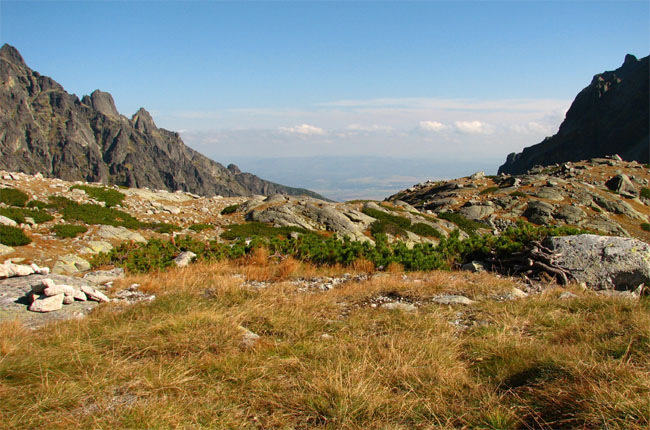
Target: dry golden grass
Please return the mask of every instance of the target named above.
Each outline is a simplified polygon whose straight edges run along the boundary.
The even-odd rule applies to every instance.
[[[156,301],[125,307],[109,304],[99,307],[85,319],[56,323],[32,332],[15,323],[0,324],[0,423],[2,428],[42,428],[371,429],[644,429],[650,427],[650,302],[601,296],[570,286],[577,298],[562,301],[559,288],[524,299],[500,302],[489,299],[512,289],[513,281],[482,274],[433,272],[421,273],[385,273],[362,282],[349,282],[326,292],[304,293],[284,280],[335,274],[333,268],[318,268],[287,260],[277,262],[260,259],[256,269],[226,263],[206,264],[145,276],[129,277],[115,286],[116,290],[139,282],[144,290],[158,294]],[[368,300],[379,295],[407,298],[420,306],[414,314],[369,307]],[[269,270],[269,279],[280,279],[262,290],[249,289],[243,285],[247,270]],[[478,301],[472,306],[441,306],[428,300],[440,293],[463,294]],[[261,336],[254,346],[243,344],[243,327]]]
[[[362,273],[369,274],[375,272],[375,267],[374,263],[364,258],[358,258],[352,263],[351,268],[352,270],[358,273]]]

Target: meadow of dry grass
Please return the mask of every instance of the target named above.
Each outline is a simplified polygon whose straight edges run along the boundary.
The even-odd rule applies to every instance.
[[[128,306],[104,304],[85,319],[55,323],[32,332],[15,323],[0,324],[0,428],[71,428],[362,429],[565,429],[645,429],[650,427],[650,301],[603,296],[571,286],[575,298],[560,299],[561,289],[551,288],[526,298],[501,301],[494,299],[510,291],[516,282],[488,275],[451,272],[402,273],[399,267],[365,280],[353,280],[326,291],[298,291],[294,279],[339,275],[344,268],[317,268],[289,259],[272,265],[262,251],[246,260],[176,269],[163,273],[128,278],[115,286],[115,290],[140,282],[142,290],[158,295],[155,301]],[[371,306],[378,296],[417,304],[417,312],[394,311]],[[472,305],[441,306],[431,299],[441,293],[462,294],[477,302]],[[245,328],[261,336],[253,346],[244,343]],[[246,280],[267,281],[264,288],[251,288]],[[367,263],[359,262],[355,270],[359,273],[373,270]]]

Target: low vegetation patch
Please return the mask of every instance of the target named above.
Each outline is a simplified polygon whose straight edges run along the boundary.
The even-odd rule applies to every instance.
[[[55,207],[60,210],[65,220],[70,221],[80,221],[89,224],[97,224],[117,226],[122,226],[133,229],[142,228],[142,224],[137,219],[125,212],[108,207],[104,207],[96,204],[80,204],[63,197],[51,197],[50,200]]]
[[[647,199],[650,199],[650,188],[644,188],[646,187],[642,188],[641,187],[640,196]]]
[[[492,186],[494,187],[489,187],[484,189],[479,192],[479,195],[483,195],[492,193],[498,190],[499,188],[500,187]]]
[[[0,215],[2,215],[13,220],[18,223],[25,223],[26,221],[25,217],[29,217],[33,219],[35,223],[39,224],[53,220],[53,216],[46,212],[41,210],[35,209],[30,209],[13,207],[11,208],[0,208]]]
[[[43,210],[49,207],[50,206],[46,203],[39,200],[32,200],[27,203],[27,207],[30,208],[34,208],[38,209]]]
[[[200,223],[198,224],[194,224],[188,227],[191,230],[196,232],[200,232],[206,230],[215,228],[214,227],[214,226],[210,224],[204,224]]]
[[[428,224],[422,223],[415,223],[410,226],[409,230],[414,233],[420,236],[438,238],[438,239],[442,238],[442,234],[437,230]]]
[[[514,191],[510,193],[510,196],[519,198],[523,198],[527,196],[526,194],[520,191]]]
[[[95,204],[80,204],[64,197],[50,197],[50,202],[49,206],[60,211],[66,221],[78,221],[92,225],[101,225],[122,226],[131,229],[150,229],[159,233],[169,233],[182,230],[182,228],[173,224],[161,223],[148,223],[142,222],[129,214],[111,207],[106,207]]]
[[[472,260],[486,257],[503,256],[522,251],[534,241],[540,241],[547,237],[582,233],[578,229],[566,227],[536,227],[526,223],[508,229],[499,236],[492,235],[474,236],[461,241],[457,230],[447,238],[442,237],[437,245],[429,243],[415,244],[411,249],[402,241],[388,243],[386,234],[376,234],[375,245],[365,242],[352,241],[348,239],[341,240],[333,236],[326,237],[315,233],[289,227],[275,228],[259,222],[232,226],[221,237],[234,240],[230,245],[213,241],[205,243],[187,236],[170,241],[153,240],[145,244],[123,244],[106,254],[100,254],[94,261],[94,265],[114,264],[138,272],[171,267],[173,258],[181,252],[189,250],[197,254],[197,260],[214,261],[243,257],[263,245],[270,253],[320,265],[340,265],[349,266],[359,259],[367,260],[376,267],[387,267],[393,262],[410,271],[421,270],[450,269]],[[290,237],[290,233],[295,231],[302,233],[297,237]]]
[[[399,237],[406,238],[407,234],[405,229],[397,224],[386,220],[378,220],[373,222],[370,226],[370,232],[374,238],[381,234],[385,235],[389,234],[395,237]]]
[[[259,222],[249,222],[251,223],[237,224],[228,226],[226,231],[220,235],[221,237],[228,240],[242,239],[255,237],[270,238],[280,237],[285,238],[293,232],[306,234],[310,232],[308,230],[298,227],[275,227]]]
[[[80,234],[86,233],[88,231],[87,227],[81,225],[69,224],[59,224],[52,227],[51,230],[57,237],[62,238],[71,238],[75,237]]]
[[[8,246],[22,246],[31,243],[31,239],[25,235],[25,234],[20,228],[2,225],[0,225],[0,244]]]
[[[407,235],[406,230],[422,236],[440,238],[441,234],[436,229],[425,223],[418,223],[412,224],[411,220],[405,217],[399,215],[389,214],[382,211],[370,208],[363,208],[363,213],[378,220],[373,222],[370,227],[370,231],[374,238],[382,234],[389,234],[393,236],[405,238]]]
[[[125,197],[125,194],[119,191],[112,189],[104,187],[96,187],[85,185],[74,185],[69,189],[78,189],[82,190],[89,196],[97,201],[101,201],[105,203],[106,207],[110,207],[115,206],[121,204]]]
[[[152,239],[143,244],[124,242],[107,253],[101,253],[95,256],[91,262],[94,267],[98,267],[106,265],[114,265],[122,267],[133,273],[145,273],[157,270],[161,270],[173,266],[173,259],[184,251],[191,251],[195,253],[198,261],[216,261],[239,258],[254,250],[254,246],[246,246],[244,242],[240,241],[233,245],[229,245],[212,241],[205,243],[188,236],[181,236],[171,240]]]
[[[13,188],[0,188],[0,202],[9,205],[9,206],[24,207],[29,199],[28,195],[21,191]]]
[[[150,229],[158,233],[165,234],[170,234],[177,231],[181,231],[182,227],[173,224],[165,223],[141,223],[141,228],[145,228]]]
[[[239,204],[235,204],[235,205],[226,206],[221,212],[221,215],[227,215],[235,213],[238,209],[240,205]]]
[[[641,226],[642,230],[646,231],[650,231],[650,223],[642,223]]]
[[[396,225],[404,229],[410,227],[411,223],[409,219],[402,216],[390,214],[382,211],[370,208],[363,208],[362,211],[363,213],[376,219],[382,221]]]
[[[486,228],[486,226],[477,222],[468,219],[458,213],[452,212],[443,212],[438,214],[438,217],[454,223],[461,229],[470,235],[474,235],[478,229]]]

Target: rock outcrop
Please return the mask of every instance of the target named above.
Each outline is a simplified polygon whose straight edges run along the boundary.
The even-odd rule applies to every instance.
[[[81,99],[65,91],[63,87],[52,79],[30,69],[14,47],[6,44],[0,49],[0,155],[0,169],[34,174],[39,172],[48,177],[55,177],[71,181],[78,180],[136,187],[187,191],[206,196],[249,196],[253,194],[279,194],[320,196],[307,190],[288,187],[263,180],[249,173],[243,173],[235,166],[224,167],[186,146],[178,133],[158,128],[150,114],[143,107],[130,118],[120,115],[110,93],[97,90]]]
[[[650,241],[650,234],[642,228],[642,224],[650,222],[650,207],[640,195],[650,186],[650,170],[642,163],[622,161],[617,155],[606,158],[597,158],[576,163],[568,162],[543,168],[538,166],[520,175],[503,175],[492,177],[468,177],[445,181],[420,183],[387,198],[388,202],[405,202],[422,212],[429,214],[455,213],[495,231],[515,225],[518,220],[524,219],[538,225],[568,225],[603,234],[619,236],[632,236]]]
[[[547,244],[552,251],[556,253],[555,260],[557,265],[569,271],[576,280],[594,288],[601,289],[634,290],[642,284],[650,285],[650,244],[631,238],[611,237],[585,234],[581,235],[550,238]]]
[[[576,161],[616,154],[628,161],[649,162],[649,104],[650,96],[648,75],[650,75],[649,57],[640,59],[628,54],[622,66],[614,71],[609,71],[594,76],[590,85],[585,88],[577,95],[557,133],[538,144],[525,148],[522,152],[509,154],[506,161],[499,169],[499,173],[522,174],[536,165],[544,166],[569,161]]]

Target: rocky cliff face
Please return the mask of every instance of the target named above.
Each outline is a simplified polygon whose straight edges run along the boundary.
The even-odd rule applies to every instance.
[[[5,44],[0,50],[0,168],[32,174],[37,173],[66,180],[79,180],[158,189],[181,190],[207,196],[219,195],[230,196],[258,194],[279,194],[320,196],[307,190],[288,187],[263,180],[254,175],[242,172],[235,166],[226,168],[186,146],[177,133],[158,128],[149,113],[143,107],[130,118],[120,115],[110,94],[98,90],[80,100],[77,96],[69,94],[57,82],[30,69],[14,47]]]
[[[649,83],[650,70],[648,56],[639,60],[631,55],[627,55],[623,65],[616,70],[596,75],[590,84],[578,94],[571,106],[557,134],[536,145],[524,149],[522,153],[508,155],[506,162],[499,169],[499,173],[522,174],[536,165],[546,166],[556,163],[585,160],[596,157],[618,154],[625,160],[649,163],[649,102],[650,98]]]

